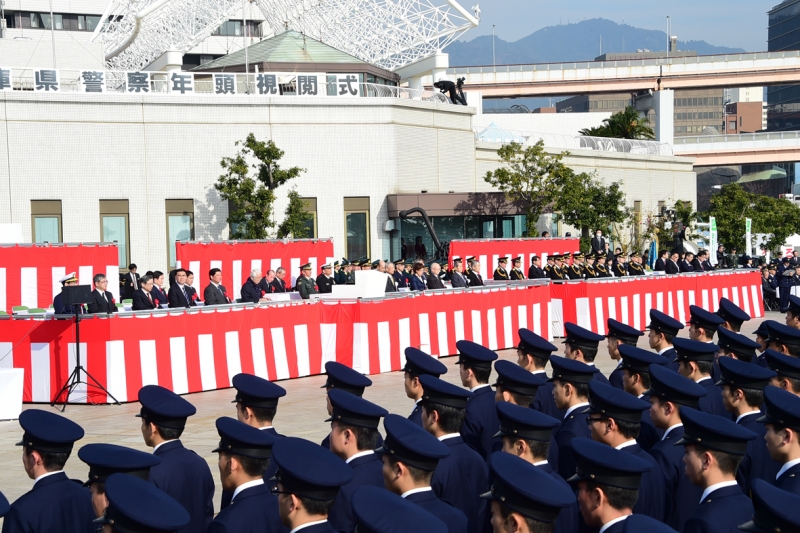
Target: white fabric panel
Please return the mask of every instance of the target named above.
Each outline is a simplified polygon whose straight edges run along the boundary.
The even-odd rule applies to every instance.
[[[107,290],[112,293],[117,303],[121,303],[120,299],[119,288],[119,265],[107,265],[105,272],[107,278],[109,282]]]
[[[378,346],[380,373],[391,372],[391,335],[389,322],[384,321],[377,324],[378,338]]]
[[[759,304],[759,292],[761,289],[754,284],[751,288],[751,293],[753,305],[753,311],[752,316],[759,318],[762,316],[761,310]]]
[[[125,360],[124,340],[113,340],[106,343],[107,384],[106,387],[110,395],[120,402],[128,402]],[[108,401],[111,401],[109,397]]]
[[[712,301],[709,302],[709,307],[705,309],[715,313],[718,308],[718,303],[720,299],[719,292],[717,288],[712,288]]]
[[[241,359],[239,341],[239,335],[237,331],[229,331],[225,333],[226,359],[229,383],[225,385],[227,387],[232,386],[232,377],[242,372],[241,371]]]
[[[447,325],[446,312],[437,312],[437,322],[438,344],[438,357],[443,357],[449,355],[449,343]]]
[[[369,337],[368,324],[364,323],[354,323],[353,328],[354,339],[353,342],[353,369],[364,374],[370,374],[369,346]]]
[[[603,298],[595,298],[595,309],[597,325],[597,333],[601,335],[605,335],[607,325],[604,314],[603,302]]]
[[[85,403],[88,401],[87,394],[87,386],[83,383],[79,383],[69,395],[69,403]],[[75,367],[77,361],[75,348],[77,344],[73,343],[68,343],[68,365],[67,372],[71,373]],[[87,343],[80,343],[80,365],[87,369]],[[86,377],[86,375],[82,373],[79,377],[83,381]],[[59,387],[63,384],[59,383]]]
[[[406,362],[405,349],[411,346],[410,339],[410,318],[403,318],[398,321],[398,332],[400,356],[400,366],[401,368],[405,367]]]
[[[665,312],[664,303],[664,292],[660,292],[656,294],[656,307],[659,311],[664,312]]]
[[[308,338],[308,326],[305,324],[294,324],[295,350],[297,359],[298,375],[301,376],[306,376],[310,375],[310,354]]]
[[[0,342],[0,369],[4,369],[14,368],[13,349],[13,343],[7,342]]]
[[[517,309],[518,317],[518,322],[519,328],[529,328],[527,318],[527,305],[519,305]]]
[[[207,281],[207,271],[205,277],[200,272],[201,265],[200,261],[190,261],[188,270],[194,272],[194,281],[192,286],[197,292],[199,298],[203,299],[203,294],[201,288],[201,281],[205,278]],[[215,268],[221,268],[221,261],[211,261],[211,264],[217,263],[220,265]]]
[[[38,308],[38,288],[37,267],[23,267],[21,270],[21,284],[20,288],[21,294],[21,305],[31,308]]]
[[[419,326],[420,350],[431,355],[436,356],[432,353],[432,349],[430,335],[429,316],[427,313],[423,313],[418,316]]]
[[[300,273],[299,269],[301,264],[299,258],[291,258],[290,263],[290,271],[288,272],[291,283],[292,289],[296,285],[296,281]]]
[[[620,298],[620,302],[621,314],[620,321],[626,324],[630,324],[629,319],[629,304],[627,295]]]
[[[633,313],[633,327],[636,329],[643,330],[641,322],[641,303],[640,294],[636,294],[632,295]],[[649,308],[648,310],[648,318],[649,316]]]
[[[78,271],[79,285],[93,285],[93,267],[89,265],[90,266],[80,266]]]
[[[260,259],[252,259],[250,262],[250,271],[255,270],[257,269],[262,271],[262,275],[266,274],[267,273],[263,272],[262,265],[262,260]],[[250,273],[251,272],[247,272],[247,277],[249,277]]]
[[[200,334],[198,337],[198,349],[200,368],[202,390],[212,390],[217,388],[214,355],[213,336],[210,334]]]
[[[564,335],[563,301],[559,299],[551,299],[547,306],[549,321],[547,325],[548,329],[548,341],[552,341],[553,337],[560,337]],[[541,321],[535,321],[535,314],[532,330],[538,334],[537,329],[540,328]],[[536,310],[536,306],[540,304],[534,304],[534,311]]]
[[[505,306],[503,309],[503,328],[504,338],[503,340],[504,348],[512,347],[514,343],[514,336],[512,316],[512,308],[509,306]],[[526,327],[524,326],[518,326],[521,327]]]
[[[139,346],[140,362],[141,370],[142,386],[149,385],[158,385],[157,349],[155,340],[139,340]]]
[[[185,394],[189,392],[188,381],[188,376],[186,356],[185,337],[170,337],[170,360],[173,384],[173,392],[180,394]]]
[[[465,339],[464,328],[464,314],[463,310],[458,310],[453,313],[454,326],[455,334],[455,341],[457,342]]]
[[[254,375],[269,380],[268,369],[266,361],[266,355],[264,337],[264,332],[263,328],[258,328],[250,330],[251,346],[251,352],[253,361]]]
[[[688,304],[689,306],[694,305],[696,305],[695,300],[695,291],[693,290],[689,290],[688,293]]]
[[[685,325],[686,321],[686,315],[684,297],[684,290],[678,290],[677,292],[678,320]]]
[[[273,351],[276,370],[276,380],[289,379],[290,374],[284,334],[282,326],[270,329],[272,339]]]
[[[701,294],[702,296],[702,303],[701,307],[705,310],[708,310],[710,305],[709,296],[709,292],[707,289],[703,289]]]
[[[7,303],[7,272],[6,268],[0,268],[0,310],[8,310]]]
[[[739,288],[737,287],[733,287],[731,291],[731,296],[730,298],[732,302],[741,308],[741,306],[739,296]]]
[[[747,292],[747,287],[741,287],[742,295],[742,308],[746,313],[752,317],[754,315],[751,311],[750,301],[749,296]]]
[[[592,325],[590,306],[589,298],[582,297],[575,299],[577,320],[578,325],[584,328],[591,330],[591,323]],[[557,335],[562,337],[563,335]]]
[[[646,293],[645,296],[645,305],[644,309],[645,309],[649,318],[649,310],[653,309],[652,302],[652,294],[650,293]]]
[[[482,254],[479,258],[480,266],[481,264],[480,272],[484,280],[488,279],[489,275],[489,266],[487,263],[487,256]]]
[[[608,297],[607,301],[608,309],[608,318],[617,320],[616,311],[616,298],[612,296],[613,297]]]
[[[471,312],[472,338],[472,342],[483,345],[482,325],[481,320],[481,311],[472,309]],[[463,332],[462,335],[463,338]]]
[[[322,356],[321,367],[318,372],[324,373],[325,362],[336,361],[336,324],[330,324],[320,323],[320,330],[322,350]]]
[[[672,317],[676,317],[673,300],[673,295],[672,291],[670,291],[666,293],[666,295],[668,303],[668,309],[667,314]]]
[[[50,347],[49,343],[31,343],[31,376],[32,398],[32,402],[51,402],[50,369],[51,360],[50,357]]]
[[[498,347],[496,316],[496,309],[489,309],[487,312],[487,338],[488,348],[492,350],[497,350]],[[503,326],[508,332],[510,337],[511,326]],[[508,308],[509,314],[510,316],[510,308]],[[505,339],[505,330],[504,332],[504,341]],[[507,345],[504,348],[511,346]]]
[[[541,306],[540,302],[532,305],[532,326],[531,330],[538,335],[542,336],[542,327]]]
[[[232,270],[232,279],[233,287],[229,288],[229,294],[232,294],[232,298],[235,299],[241,298],[242,276],[242,260],[234,260]]]
[[[52,288],[51,301],[46,305],[49,305],[55,297],[57,295],[61,293],[62,286],[59,280],[66,275],[66,267],[52,267],[51,272],[52,270],[51,282]]]
[[[280,258],[274,258],[270,260],[270,270],[275,270],[275,271],[280,267],[282,266]]]

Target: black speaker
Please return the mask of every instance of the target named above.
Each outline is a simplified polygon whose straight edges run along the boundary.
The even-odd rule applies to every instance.
[[[90,285],[75,285],[73,286],[66,286],[62,287],[63,304],[66,306],[85,304],[91,303],[92,299],[91,294],[92,290]]]

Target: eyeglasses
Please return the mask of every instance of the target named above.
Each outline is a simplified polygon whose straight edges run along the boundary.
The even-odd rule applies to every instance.
[[[587,417],[586,421],[587,425],[591,425],[594,422],[604,422],[608,420],[608,418],[607,417],[603,417],[597,418]]]
[[[272,486],[270,489],[271,494],[276,495],[276,496],[280,494],[287,495],[291,495],[292,493],[293,492],[283,491],[279,490],[277,486]]]

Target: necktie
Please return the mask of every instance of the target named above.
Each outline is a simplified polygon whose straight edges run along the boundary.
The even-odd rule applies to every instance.
[[[153,306],[153,302],[152,297],[150,292],[147,292],[148,298],[150,300],[151,306]]]
[[[138,288],[136,280],[135,274],[131,273],[132,284],[133,290],[137,290]]]
[[[184,285],[182,288],[182,291],[184,295],[187,302],[188,303],[189,303],[189,299],[187,290],[186,289]]]

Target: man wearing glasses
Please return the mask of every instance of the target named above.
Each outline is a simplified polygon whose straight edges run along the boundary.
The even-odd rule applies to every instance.
[[[88,304],[88,314],[99,314],[103,313],[110,314],[117,311],[116,304],[112,293],[106,290],[108,286],[108,280],[104,274],[95,274],[93,278],[95,289],[92,293],[92,302]]]

